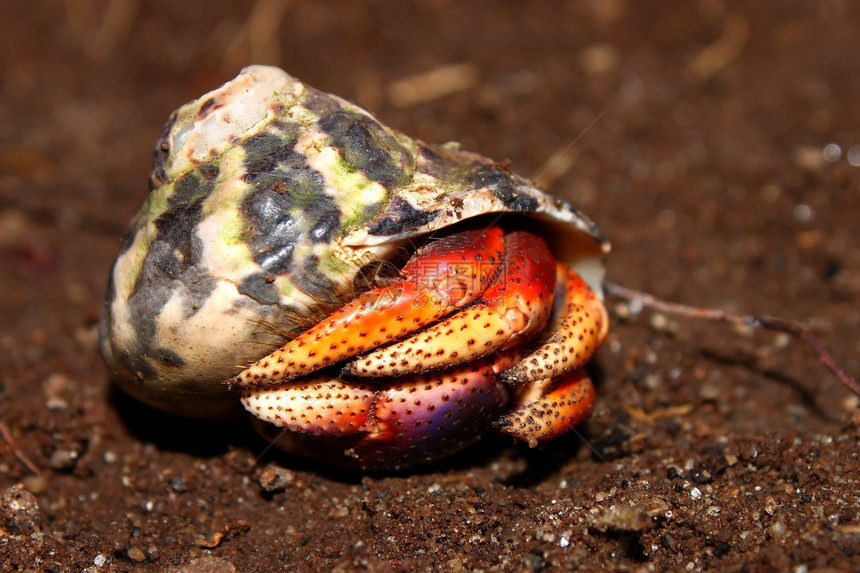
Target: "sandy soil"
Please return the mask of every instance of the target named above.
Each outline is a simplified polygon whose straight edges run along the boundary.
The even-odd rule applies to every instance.
[[[231,77],[246,63],[276,63],[314,86],[359,101],[391,125],[426,141],[458,141],[534,177],[590,214],[614,242],[609,278],[676,301],[796,319],[814,329],[854,376],[860,368],[860,73],[860,12],[841,0],[738,5],[717,0],[538,2],[313,2],[199,3],[86,1],[10,3],[0,20],[3,83],[0,110],[0,410],[0,569],[40,571],[355,571],[721,570],[790,571],[860,570],[860,513],[857,399],[826,372],[808,350],[779,336],[672,318],[615,317],[612,335],[593,365],[600,397],[579,438],[570,434],[534,451],[496,437],[445,463],[404,474],[364,476],[339,472],[272,453],[244,421],[216,426],[171,418],[136,404],[112,386],[98,353],[95,326],[108,270],[126,223],[144,199],[152,145],[171,110]],[[416,102],[398,81],[457,63],[445,92]]]

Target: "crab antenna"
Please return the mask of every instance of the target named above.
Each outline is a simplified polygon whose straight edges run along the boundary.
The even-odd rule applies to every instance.
[[[603,285],[606,293],[612,296],[641,304],[663,312],[712,321],[759,328],[787,333],[807,343],[816,353],[823,364],[847,387],[855,394],[860,396],[860,384],[843,370],[821,342],[812,334],[810,330],[790,321],[773,318],[734,314],[717,309],[705,309],[661,300],[649,294],[625,287],[609,281],[604,281]]]

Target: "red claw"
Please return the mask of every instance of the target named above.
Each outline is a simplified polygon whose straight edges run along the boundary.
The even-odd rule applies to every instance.
[[[343,436],[367,430],[373,404],[376,398],[376,390],[366,385],[351,384],[325,377],[316,377],[305,380],[286,382],[264,387],[250,388],[243,391],[241,400],[246,409],[262,421],[294,431],[317,435]]]
[[[496,356],[441,372],[393,379],[378,388],[319,377],[244,390],[242,400],[246,408],[263,421],[298,433],[296,439],[280,439],[279,444],[300,453],[326,447],[330,439],[340,440],[345,457],[332,460],[349,466],[351,458],[364,468],[402,467],[429,461],[457,451],[477,441],[491,429],[493,423],[506,408],[510,400],[510,388],[498,380],[498,374],[515,362],[521,354],[516,350],[499,352]]]
[[[352,361],[345,366],[344,372],[360,376],[397,376],[465,363],[490,354],[499,349],[509,348],[525,340],[544,326],[551,310],[556,278],[554,260],[544,241],[538,236],[523,232],[514,232],[505,237],[505,253],[501,269],[496,278],[477,303],[403,341],[393,344]]]
[[[249,367],[230,382],[245,387],[261,386],[302,376],[393,340],[417,329],[472,301],[482,293],[497,270],[504,249],[503,232],[497,226],[486,230],[465,231],[436,240],[419,249],[401,271],[404,280],[389,286],[377,288],[362,295],[307,331]]]
[[[587,364],[596,350],[600,347],[608,334],[609,324],[608,314],[603,304],[592,290],[576,272],[566,265],[559,263],[557,270],[559,284],[564,293],[564,307],[560,322],[546,342],[513,367],[502,374],[502,378],[508,382],[520,384],[558,376]]]

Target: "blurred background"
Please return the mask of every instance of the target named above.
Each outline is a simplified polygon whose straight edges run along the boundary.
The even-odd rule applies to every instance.
[[[619,247],[646,242],[664,252],[665,272],[656,272],[658,294],[671,295],[691,279],[706,287],[719,279],[726,294],[745,284],[744,268],[726,268],[715,278],[705,255],[684,245],[702,240],[706,251],[718,248],[708,236],[719,235],[719,251],[741,251],[775,272],[787,271],[782,239],[832,252],[849,240],[858,220],[824,222],[828,208],[856,206],[856,189],[846,192],[807,183],[809,177],[854,173],[846,167],[860,162],[857,140],[857,66],[850,4],[841,1],[784,3],[778,8],[704,0],[688,3],[613,0],[527,4],[516,2],[327,2],[264,0],[249,3],[141,2],[133,0],[69,0],[62,2],[13,3],[4,10],[0,126],[3,207],[36,208],[80,234],[82,221],[121,227],[144,198],[151,147],[170,111],[230,78],[249,63],[275,64],[314,86],[360,103],[394,127],[432,143],[453,140],[496,159],[511,159],[514,169],[573,201],[603,226]],[[792,284],[844,271],[844,261],[822,259],[812,277],[795,267]],[[758,301],[766,306],[775,294],[803,286],[782,284]],[[671,271],[680,255],[692,266],[681,277]],[[775,225],[787,234],[774,240],[763,236]],[[724,302],[716,292],[702,302]],[[847,279],[856,293],[857,276]],[[613,268],[630,268],[626,260]]]
[[[231,78],[248,63],[276,64],[311,85],[362,104],[390,126],[429,142],[460,141],[464,147],[503,161],[588,213],[613,241],[609,278],[681,302],[794,318],[816,329],[854,375],[860,370],[860,105],[860,11],[848,0],[742,3],[713,0],[454,1],[432,0],[193,2],[118,0],[34,0],[4,4],[0,26],[0,315],[0,406],[3,412],[2,487],[37,474],[46,530],[65,531],[68,562],[92,565],[95,555],[108,556],[117,567],[181,564],[204,552],[193,538],[224,526],[217,514],[239,521],[251,519],[224,496],[229,487],[244,487],[247,498],[259,501],[259,486],[241,480],[252,472],[257,443],[219,433],[201,454],[196,429],[157,417],[182,442],[178,447],[152,434],[153,414],[115,397],[97,353],[95,327],[108,270],[128,221],[146,197],[152,147],[171,111]],[[596,364],[603,374],[596,412],[584,431],[598,441],[622,426],[641,441],[622,452],[660,451],[661,459],[639,460],[646,474],[666,475],[665,464],[715,442],[717,429],[738,440],[780,431],[789,437],[840,431],[839,421],[857,406],[808,353],[780,337],[743,335],[701,324],[642,321],[616,328]],[[296,567],[327,568],[345,557],[341,545],[356,537],[388,566],[403,555],[380,539],[423,542],[427,556],[399,562],[409,568],[456,561],[462,567],[516,564],[528,569],[571,558],[557,542],[533,536],[471,562],[465,533],[442,536],[377,521],[370,532],[359,510],[363,491],[310,471],[293,479],[313,484],[310,502],[329,504],[333,491],[353,504],[342,514],[280,514],[275,531],[242,533],[264,555]],[[796,562],[782,556],[778,536],[762,533],[713,541],[714,532],[731,519],[732,489],[715,490],[724,513],[694,534],[678,520],[652,533],[674,536],[675,549],[623,546],[613,538],[591,539],[591,559],[620,554],[630,567],[648,560],[659,569],[679,564],[670,555],[684,552],[697,569],[724,555],[736,565],[751,557],[713,549],[723,543],[765,553],[775,566],[839,560],[826,546],[808,545]],[[575,455],[551,449],[552,468],[521,485],[523,515],[537,516],[560,483],[579,484],[574,497],[587,500],[609,470],[606,464],[568,442]],[[499,474],[522,472],[522,454],[496,459],[491,452],[476,471],[500,500],[512,495]],[[199,499],[210,499],[205,518],[179,510],[163,476],[184,477]],[[393,481],[367,479],[362,487],[398,493],[436,482],[433,472]],[[680,404],[696,407],[664,427],[623,413],[653,411]],[[322,539],[289,551],[264,545],[291,526],[290,538]],[[111,493],[130,464],[155,476]],[[222,468],[225,481],[214,484],[191,476],[203,462]],[[446,470],[448,480],[478,480],[468,466]],[[496,527],[512,527],[518,518],[497,507]],[[224,557],[254,569],[234,545]],[[167,515],[177,515],[174,530],[161,531]],[[335,523],[356,518],[355,531]],[[149,499],[162,510],[141,510]],[[146,542],[131,537],[142,526]]]

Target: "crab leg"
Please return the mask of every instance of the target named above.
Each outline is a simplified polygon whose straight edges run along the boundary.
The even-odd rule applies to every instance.
[[[541,237],[525,232],[514,232],[505,237],[506,248],[502,267],[496,278],[476,304],[405,340],[388,346],[352,361],[343,368],[345,373],[367,377],[394,376],[431,370],[463,363],[518,344],[545,326],[551,309],[555,284],[554,259]]]
[[[494,356],[444,371],[404,377],[381,392],[374,406],[375,429],[367,436],[366,451],[362,453],[362,459],[371,460],[379,456],[396,459],[403,464],[405,460],[418,458],[423,462],[438,456],[442,452],[456,451],[476,441],[491,427],[491,423],[506,409],[510,396],[509,388],[497,380],[497,375],[516,359],[516,351],[503,351]]]
[[[482,293],[496,272],[504,249],[503,232],[497,226],[486,230],[468,230],[436,240],[419,249],[401,271],[404,280],[391,285],[374,289],[360,296],[304,333],[250,366],[230,381],[234,384],[245,387],[265,385],[302,376],[385,343],[419,328],[472,301]]]
[[[502,374],[502,379],[515,384],[555,377],[580,367],[587,363],[605,339],[609,328],[608,314],[604,306],[593,291],[577,273],[566,265],[559,263],[557,269],[559,287],[564,289],[564,307],[560,323],[546,343],[542,345],[516,365]]]
[[[257,418],[276,426],[314,435],[346,435],[360,431],[367,426],[373,402],[376,398],[376,389],[366,385],[349,384],[329,377],[318,376],[308,379],[281,383],[270,386],[249,388],[242,392],[241,401],[245,408]]]
[[[559,436],[578,424],[589,414],[594,400],[594,389],[591,380],[583,370],[575,370],[556,378],[548,378],[537,383],[519,400],[525,403],[516,410],[497,421],[495,425],[499,431],[528,442],[530,447],[536,446],[538,442]]]
[[[364,433],[368,441],[378,443],[379,455],[391,456],[398,450],[406,451],[419,447],[431,452],[426,448],[440,446],[447,451],[455,440],[467,442],[480,434],[508,403],[509,389],[497,380],[497,375],[516,361],[521,353],[509,351],[500,353],[492,358],[474,362],[445,372],[410,376],[394,380],[381,387],[351,383],[323,376],[243,390],[241,400],[247,410],[263,421],[294,431],[320,436],[339,436]],[[432,444],[420,445],[426,436],[432,436]]]

